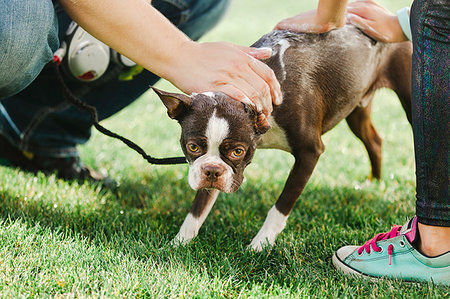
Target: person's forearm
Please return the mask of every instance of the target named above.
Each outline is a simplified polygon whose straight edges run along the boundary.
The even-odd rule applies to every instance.
[[[347,0],[319,0],[317,11],[317,16],[319,20],[325,24],[329,24],[334,26],[336,25],[339,27],[344,25],[346,17],[345,18],[346,12]]]
[[[185,93],[189,94],[194,92],[198,93],[207,91],[222,92],[237,100],[251,102],[268,117],[272,110],[272,102],[276,104],[281,103],[281,89],[273,71],[267,65],[256,59],[265,59],[271,57],[272,49],[260,49],[238,46],[226,43],[198,43],[193,41],[171,23],[146,0],[59,0],[67,13],[88,32],[114,49],[155,74],[168,80]]]
[[[69,16],[94,36],[99,39],[145,68],[162,77],[169,79],[176,63],[174,60],[179,57],[178,52],[182,51],[183,46],[190,43],[190,39],[174,26],[158,11],[150,5],[151,1],[141,0],[98,0],[94,1],[88,0],[59,0]]]

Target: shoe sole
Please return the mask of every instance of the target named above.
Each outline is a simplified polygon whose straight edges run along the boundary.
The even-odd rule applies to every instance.
[[[360,277],[375,283],[381,281],[379,280],[392,281],[400,281],[409,284],[419,286],[417,285],[423,284],[432,283],[425,280],[410,281],[399,278],[381,277],[372,276],[361,272],[352,268],[344,263],[337,255],[335,251],[332,257],[332,263],[337,270],[344,274],[352,276],[356,278]],[[433,283],[434,285],[439,286],[441,285]]]
[[[366,279],[369,279],[374,282],[378,281],[380,278],[364,274],[352,268],[347,265],[342,261],[339,258],[335,252],[332,257],[332,263],[335,267],[338,270],[344,274],[350,275],[358,277],[362,277]]]
[[[366,280],[368,280],[374,283],[377,283],[381,281],[379,280],[384,280],[388,282],[392,280],[393,281],[397,280],[400,281],[404,282],[408,284],[417,284],[417,282],[402,280],[403,279],[393,278],[379,277],[368,275],[354,269],[347,265],[342,261],[339,258],[335,252],[332,257],[332,263],[335,267],[337,270],[346,275],[348,275],[355,278],[362,278]]]

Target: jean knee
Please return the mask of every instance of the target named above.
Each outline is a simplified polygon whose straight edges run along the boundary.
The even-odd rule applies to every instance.
[[[225,14],[225,12],[232,0],[189,0],[190,4],[189,13],[190,13],[189,20],[194,20],[203,18],[211,16],[216,17],[220,17]]]
[[[192,39],[196,40],[209,30],[214,27],[225,13],[231,1],[232,0],[152,0],[152,5],[161,12],[175,25]]]
[[[191,2],[194,2],[189,10],[185,12],[186,14],[186,19],[185,23],[180,25],[180,29],[184,31],[188,36],[194,40],[198,39],[204,34],[218,24],[219,22],[225,14],[232,0],[194,0]]]
[[[52,59],[53,53],[59,46],[56,14],[51,0],[29,0],[25,1],[13,0],[0,0],[0,4],[3,8],[0,14],[0,53],[0,99],[8,97],[20,91],[30,84],[37,76],[45,65]]]

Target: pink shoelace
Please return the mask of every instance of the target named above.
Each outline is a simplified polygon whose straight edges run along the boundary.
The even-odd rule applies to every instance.
[[[361,255],[364,249],[369,255],[371,251],[371,247],[375,252],[379,252],[383,250],[375,243],[379,241],[390,239],[399,235],[399,232],[403,226],[395,225],[391,230],[390,232],[377,234],[375,237],[368,241],[358,249],[358,254]],[[391,259],[394,247],[391,243],[388,247],[389,263],[390,266],[391,264]]]

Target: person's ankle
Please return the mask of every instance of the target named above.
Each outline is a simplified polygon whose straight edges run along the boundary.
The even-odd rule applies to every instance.
[[[420,239],[417,245],[419,251],[423,254],[430,257],[434,257],[445,253],[450,251],[450,227],[443,227],[427,225],[418,222],[418,228]]]

